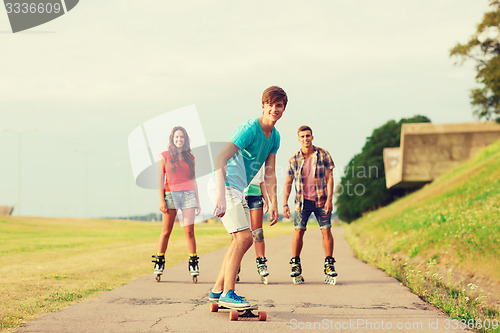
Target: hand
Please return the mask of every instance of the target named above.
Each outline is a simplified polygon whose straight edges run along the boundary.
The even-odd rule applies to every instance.
[[[278,222],[278,220],[279,214],[276,206],[272,205],[270,209],[270,226],[272,226]]]
[[[159,209],[161,212],[166,214],[168,209],[167,205],[165,200],[160,200],[160,205]]]
[[[268,212],[269,208],[267,197],[264,201],[263,208],[263,214],[266,214]]]
[[[215,205],[213,213],[214,215],[215,216],[220,218],[224,216],[226,211],[226,201],[225,197],[222,197],[218,199]]]
[[[290,218],[290,210],[288,205],[287,205],[283,207],[283,212],[284,216],[288,219]]]
[[[330,214],[332,212],[333,208],[332,202],[327,200],[327,202],[326,202],[324,207],[326,215]]]
[[[195,208],[196,216],[200,215],[201,211],[201,207],[199,203],[198,202],[196,209]]]

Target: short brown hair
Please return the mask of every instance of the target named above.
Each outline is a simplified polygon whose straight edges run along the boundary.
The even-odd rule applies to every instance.
[[[309,126],[305,125],[301,125],[303,126],[300,126],[297,132],[297,134],[302,131],[307,131],[308,129],[311,133],[312,136],[312,130]]]
[[[286,107],[288,100],[286,92],[280,87],[278,86],[272,86],[264,90],[262,97],[262,104],[273,104],[282,101],[285,107]]]

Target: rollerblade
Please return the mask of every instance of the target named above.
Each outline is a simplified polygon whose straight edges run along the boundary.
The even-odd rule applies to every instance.
[[[154,267],[154,274],[156,274],[156,281],[159,282],[160,282],[162,273],[163,273],[164,268],[165,264],[165,256],[163,255],[152,255],[152,259],[153,258],[155,259],[151,261],[155,264]]]
[[[335,285],[336,283],[336,276],[338,275],[335,270],[334,263],[335,263],[335,259],[333,257],[329,256],[325,258],[324,268],[325,278],[325,283],[328,284]]]
[[[293,257],[290,261],[291,267],[291,271],[290,275],[294,284],[300,284],[304,282],[304,279],[301,274],[302,274],[302,270],[300,262],[300,258],[297,256],[298,257]]]
[[[197,284],[199,272],[198,260],[200,258],[197,256],[191,256],[189,257],[188,268],[190,273],[193,279],[193,282]]]
[[[267,285],[268,283],[268,277],[269,273],[267,269],[267,264],[266,266],[267,259],[264,257],[258,257],[257,259],[256,257],[257,269],[259,274],[261,278],[261,281],[262,283]]]

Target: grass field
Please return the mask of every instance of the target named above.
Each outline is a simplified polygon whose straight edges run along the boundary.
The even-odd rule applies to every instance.
[[[45,313],[53,311],[124,284],[138,277],[152,272],[151,254],[155,253],[161,228],[161,223],[127,221],[123,220],[100,220],[6,217],[0,217],[0,331],[10,330]],[[203,254],[227,246],[230,239],[222,224],[212,221],[209,223],[196,224],[195,230],[197,241],[197,254]],[[166,267],[188,259],[183,229],[176,224],[172,233],[166,257]],[[264,226],[266,238],[277,236],[293,232],[293,226],[289,223],[279,223],[272,227]]]
[[[377,211],[367,214],[346,228],[346,234],[349,242],[358,256],[363,260],[378,266],[404,283],[425,300],[440,307],[452,317],[466,321],[483,323],[487,321],[499,318],[500,274],[500,140],[492,145],[482,150],[473,158],[456,169],[452,170],[421,190]],[[479,329],[481,325],[474,324],[473,328]]]

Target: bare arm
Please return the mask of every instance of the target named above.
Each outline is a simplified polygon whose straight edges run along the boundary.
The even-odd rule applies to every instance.
[[[284,206],[283,211],[284,215],[286,218],[290,218],[290,210],[288,205],[288,201],[290,194],[293,181],[293,177],[292,179],[289,175],[287,175],[285,180],[284,191],[284,199],[283,204]]]
[[[240,149],[230,141],[226,145],[218,155],[215,160],[215,182],[217,194],[216,202],[213,214],[218,217],[224,217],[226,210],[225,187],[225,181],[227,165],[227,161]]]
[[[332,169],[328,169],[330,170],[326,170],[327,186],[327,199],[324,207],[327,214],[331,213],[333,209],[333,203],[332,205],[333,195],[333,187],[334,183],[333,178],[333,174]]]
[[[159,162],[159,201],[160,203],[159,208],[162,213],[167,213],[167,205],[165,201],[165,161],[162,155]]]
[[[269,206],[268,199],[265,182],[262,182],[259,184],[261,191],[264,202],[263,211],[264,214],[267,213]]]
[[[277,196],[276,192],[277,182],[276,178],[275,169],[276,154],[270,153],[265,162],[265,180],[267,192],[270,202],[269,207],[271,226],[277,223],[278,219]]]
[[[198,188],[196,179],[196,175],[195,178],[191,181],[193,181],[197,203],[196,212],[196,216],[198,216],[201,212],[200,200],[199,199]]]

